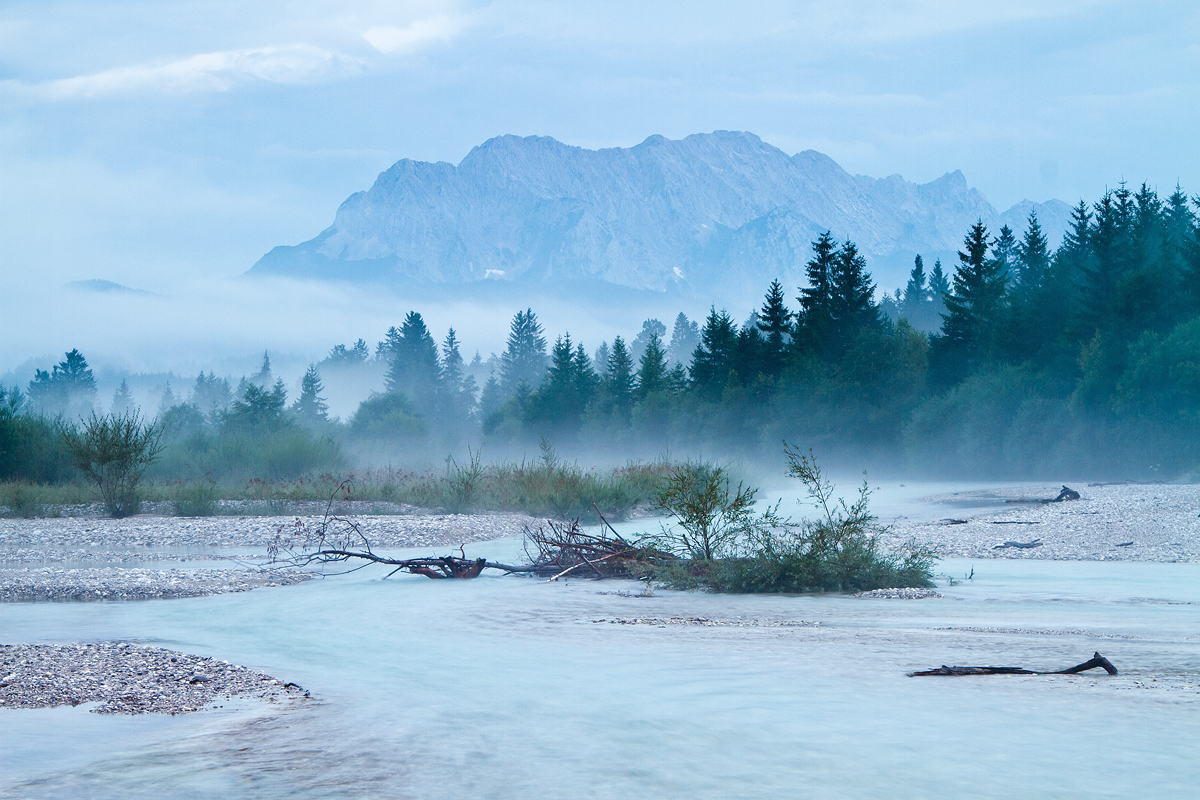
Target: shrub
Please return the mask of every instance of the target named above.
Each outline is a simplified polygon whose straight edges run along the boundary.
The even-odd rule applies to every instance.
[[[156,457],[161,449],[161,431],[155,424],[144,425],[138,413],[134,412],[101,416],[93,412],[81,430],[74,425],[65,425],[62,429],[63,438],[78,468],[98,485],[105,506],[111,517],[122,518],[137,513],[140,506],[138,491],[141,478],[146,468]]]
[[[818,519],[797,524],[773,516],[773,510],[725,529],[733,532],[725,545],[727,551],[742,551],[724,558],[693,558],[667,566],[656,577],[675,588],[704,588],[711,591],[740,593],[777,592],[795,593],[837,591],[861,591],[882,588],[932,586],[932,553],[909,545],[893,553],[882,551],[877,538],[883,530],[869,511],[869,490],[865,482],[856,501],[849,505],[843,500],[833,501],[834,487],[824,479],[811,453],[804,454],[785,444],[789,476],[801,479],[821,515]],[[715,509],[714,520],[728,513],[734,521],[746,518],[744,491],[714,490],[710,479],[679,484],[687,494],[679,508]]]
[[[717,558],[734,556],[742,552],[752,539],[782,522],[772,508],[760,516],[754,513],[756,490],[739,483],[734,490],[724,468],[701,462],[689,461],[673,470],[656,493],[657,505],[675,519],[675,527],[663,529],[655,544],[662,549],[693,560],[710,561]]]

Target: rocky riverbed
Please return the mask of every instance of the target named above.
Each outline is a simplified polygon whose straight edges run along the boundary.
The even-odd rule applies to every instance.
[[[0,570],[0,602],[145,600],[204,596],[301,583],[316,577],[313,573],[294,570],[256,569],[151,569],[108,567],[66,569],[44,568],[13,568]]]
[[[265,563],[269,545],[278,539],[291,540],[300,551],[323,521],[323,516],[182,518],[165,516],[141,515],[121,520],[78,517],[27,519],[0,519],[0,566],[0,596],[0,602],[142,600],[192,597],[295,584],[315,577],[310,571],[254,568],[253,563]],[[400,547],[453,548],[462,544],[519,535],[531,518],[515,514],[456,515],[430,513],[348,517],[374,548]],[[140,564],[201,561],[243,562],[223,569],[187,568],[155,569],[138,568]],[[334,521],[327,529],[333,538],[349,533],[347,523]]]
[[[221,516],[193,518],[140,515],[122,520],[78,517],[20,519],[0,519],[0,547],[30,547],[42,549],[123,548],[143,551],[155,548],[191,548],[200,550],[234,547],[264,547],[279,534],[287,535],[295,531],[298,524],[313,531],[322,523],[322,517],[314,515],[289,517]],[[425,514],[397,516],[355,516],[354,522],[375,547],[407,547],[448,546],[518,535],[532,518],[517,514],[481,514],[471,515]]]
[[[128,714],[157,713],[179,714],[194,712],[221,699],[245,698],[271,702],[289,701],[309,697],[302,687],[247,668],[216,659],[127,643],[93,643],[60,645],[0,645],[0,708],[41,708],[98,702],[92,712]]]
[[[1200,484],[1071,484],[1082,496],[1077,500],[1049,503],[1035,502],[1059,495],[1062,485],[1048,485],[990,490],[927,498],[932,502],[964,503],[991,500],[1002,506],[996,512],[961,518],[950,517],[932,522],[895,521],[885,538],[891,545],[912,541],[947,557],[1045,559],[1049,560],[1183,562],[1200,562]]]

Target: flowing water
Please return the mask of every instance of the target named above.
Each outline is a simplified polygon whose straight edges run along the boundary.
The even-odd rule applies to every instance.
[[[315,699],[281,708],[246,702],[173,718],[99,716],[80,708],[0,711],[0,795],[25,798],[302,797],[522,798],[1025,797],[1187,797],[1200,781],[1200,564],[950,561],[938,568],[958,579],[941,600],[894,601],[832,596],[720,596],[662,591],[640,598],[636,583],[575,581],[553,583],[499,576],[459,582],[363,571],[292,587],[172,601],[0,605],[0,642],[137,641],[227,659],[303,685]],[[1055,670],[1086,660],[1098,649],[1120,667],[1123,675],[909,678],[905,672],[948,664],[991,664]],[[516,559],[520,542],[505,539],[468,549],[468,555]],[[682,625],[665,622],[679,616],[758,625]],[[652,624],[619,624],[634,618],[663,620]]]

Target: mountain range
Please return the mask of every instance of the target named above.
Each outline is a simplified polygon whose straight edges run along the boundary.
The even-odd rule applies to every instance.
[[[462,286],[495,281],[536,287],[602,284],[636,290],[706,296],[726,292],[758,294],[775,277],[788,284],[801,283],[813,240],[823,231],[857,243],[881,287],[902,285],[914,254],[951,260],[971,224],[982,219],[993,232],[1006,223],[1020,235],[1032,210],[1055,245],[1068,226],[1070,207],[1060,201],[1022,202],[1000,213],[956,170],[926,184],[911,183],[896,175],[880,179],[850,174],[828,156],[810,149],[790,156],[751,133],[719,131],[674,140],[654,135],[634,147],[588,150],[545,137],[498,136],[474,148],[458,165],[402,159],[380,174],[369,190],[355,193],[341,204],[331,225],[314,238],[297,245],[275,247],[251,268],[249,275],[267,274],[410,287]]]

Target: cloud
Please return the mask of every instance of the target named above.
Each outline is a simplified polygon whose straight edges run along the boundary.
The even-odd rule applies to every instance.
[[[464,19],[441,15],[436,17],[417,21],[405,27],[373,27],[362,33],[363,38],[376,49],[385,54],[411,52],[427,44],[451,39],[465,27]]]
[[[22,87],[31,92],[52,99],[73,99],[134,92],[178,93],[228,90],[239,83],[255,81],[278,84],[306,84],[357,72],[362,65],[358,59],[306,44],[295,44],[199,54],[173,62],[115,68],[87,75],[54,80]]]

